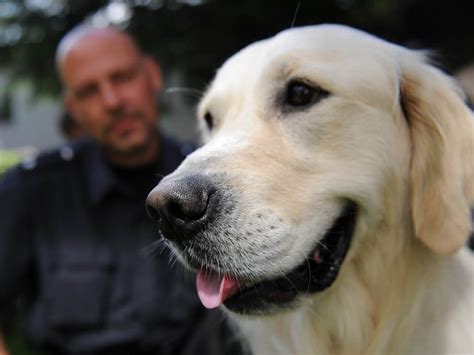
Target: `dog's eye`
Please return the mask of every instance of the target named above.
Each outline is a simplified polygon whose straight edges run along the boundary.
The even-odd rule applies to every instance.
[[[204,114],[204,119],[209,130],[213,130],[212,129],[214,125],[214,120],[212,114],[210,112],[206,112],[205,116]]]
[[[285,99],[284,104],[291,107],[303,107],[308,105],[313,104],[329,95],[329,92],[319,87],[314,87],[302,82],[298,81],[291,81],[287,86],[285,95]]]

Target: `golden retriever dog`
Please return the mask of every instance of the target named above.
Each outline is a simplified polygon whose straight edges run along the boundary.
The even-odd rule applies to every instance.
[[[269,39],[251,45],[234,55],[222,66],[201,102],[198,110],[206,144],[188,157],[176,171],[162,180],[147,199],[149,213],[159,219],[162,234],[169,240],[178,258],[197,272],[197,290],[202,303],[209,308],[222,306],[236,322],[254,354],[381,355],[433,355],[474,354],[474,257],[464,246],[471,230],[470,207],[474,197],[474,129],[473,118],[454,82],[439,70],[429,64],[424,54],[403,48],[354,29],[337,25],[320,25],[287,30]]]

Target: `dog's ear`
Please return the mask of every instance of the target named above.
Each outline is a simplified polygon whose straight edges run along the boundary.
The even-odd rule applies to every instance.
[[[439,70],[421,61],[419,57],[406,61],[401,70],[401,105],[410,129],[412,152],[410,174],[412,214],[416,237],[432,250],[445,254],[454,252],[465,243],[470,234],[471,226],[470,205],[474,199],[474,126],[472,113],[463,102],[462,96],[453,81]]]

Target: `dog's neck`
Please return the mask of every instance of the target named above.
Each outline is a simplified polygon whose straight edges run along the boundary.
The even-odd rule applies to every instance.
[[[420,313],[426,311],[419,306],[426,303],[415,300],[419,298],[426,298],[436,282],[430,275],[439,275],[434,269],[439,267],[444,261],[432,253],[413,238],[406,239],[406,234],[396,236],[380,235],[365,239],[376,244],[379,237],[397,241],[399,245],[387,245],[386,240],[379,246],[359,246],[373,249],[366,253],[357,253],[360,257],[355,260],[348,260],[335,283],[330,289],[307,300],[297,310],[273,316],[250,319],[237,319],[244,337],[248,339],[253,352],[258,355],[275,354],[354,355],[389,355],[410,354],[410,340],[420,325],[416,323]],[[396,354],[389,354],[386,349],[398,349]],[[392,248],[391,253],[383,248]],[[425,284],[420,286],[421,279]]]

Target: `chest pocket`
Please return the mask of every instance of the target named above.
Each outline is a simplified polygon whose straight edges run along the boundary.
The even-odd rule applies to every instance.
[[[40,296],[37,305],[38,311],[33,313],[33,317],[39,318],[33,323],[37,326],[42,323],[55,330],[67,330],[71,328],[81,328],[90,329],[100,327],[105,321],[107,314],[115,268],[115,256],[111,247],[104,235],[100,234],[96,227],[93,212],[88,206],[85,191],[74,171],[67,172],[71,175],[58,176],[54,184],[45,188],[38,200],[44,203],[48,202],[51,207],[47,211],[47,215],[35,223],[39,229],[37,238],[40,268],[39,283],[41,287]],[[64,196],[70,196],[67,200]]]
[[[95,248],[91,250],[83,246],[77,248],[71,247],[58,250],[59,261],[51,265],[49,274],[48,287],[45,291],[45,299],[46,313],[50,326],[54,328],[92,328],[99,327],[105,322],[109,304],[112,280],[115,269],[112,254],[109,249],[102,247]]]

